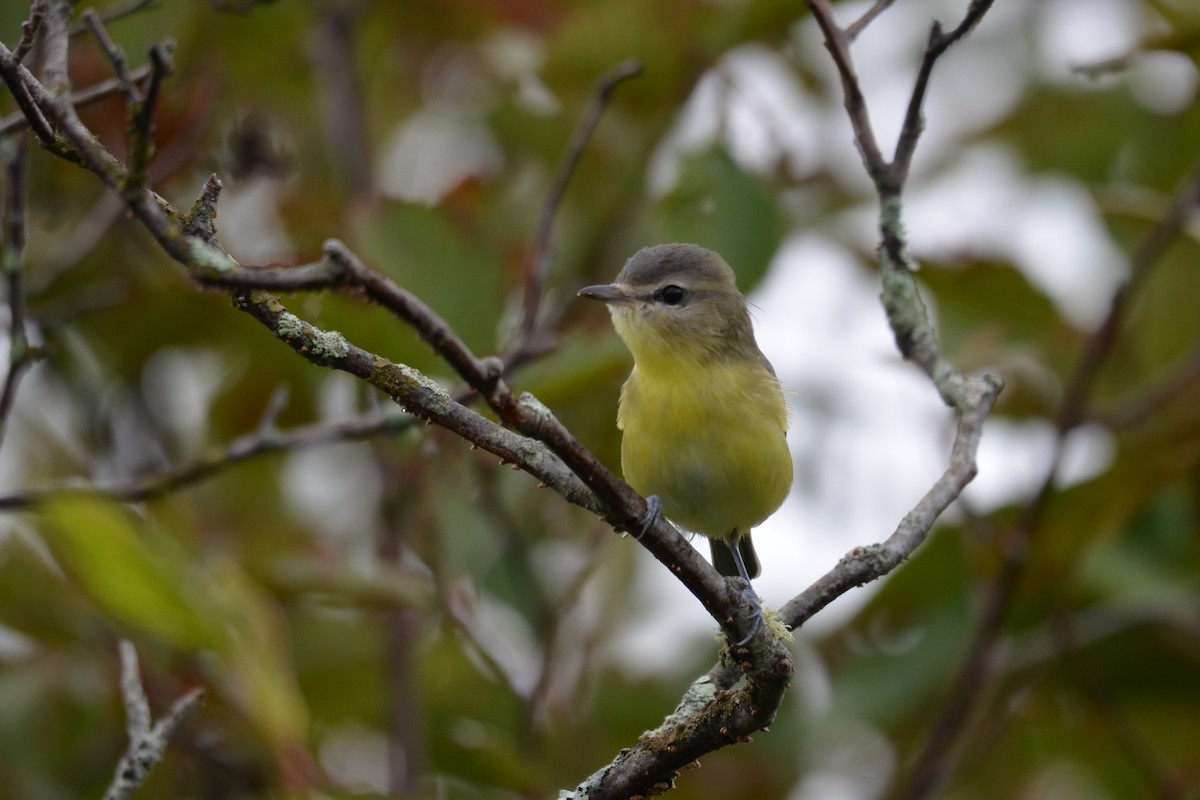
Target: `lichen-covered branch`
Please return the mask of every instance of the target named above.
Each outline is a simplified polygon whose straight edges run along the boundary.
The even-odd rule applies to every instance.
[[[839,27],[826,0],[809,0],[809,4],[841,78],[846,108],[865,167],[875,185],[880,202],[880,238],[879,259],[883,289],[881,299],[900,354],[927,374],[942,399],[957,415],[957,435],[946,470],[916,506],[904,517],[893,534],[881,543],[852,551],[834,568],[784,607],[782,613],[786,623],[797,627],[838,596],[852,588],[886,575],[908,558],[925,539],[940,515],[976,475],[976,454],[985,421],[1004,383],[995,375],[965,376],[942,355],[935,331],[917,286],[903,222],[902,192],[923,124],[922,109],[929,78],[937,61],[951,45],[963,38],[979,21],[991,5],[991,0],[972,0],[961,23],[947,34],[934,22],[892,161],[885,161],[875,135],[849,49],[853,38],[889,4],[880,2],[849,29]]]
[[[656,729],[645,732],[634,746],[623,749],[614,760],[595,772],[572,791],[560,792],[560,800],[620,800],[631,797],[659,795],[673,787],[677,772],[696,764],[699,757],[731,744],[748,741],[755,732],[766,729],[774,720],[794,671],[793,660],[783,641],[772,636],[757,636],[747,648],[734,653],[727,647],[722,653],[722,661],[707,674],[693,682],[674,711]]]
[[[938,518],[976,475],[975,456],[985,421],[1001,389],[1001,383],[992,375],[969,381],[957,399],[963,406],[960,410],[956,437],[948,465],[942,476],[902,520],[892,535],[879,544],[857,548],[845,556],[840,563],[780,610],[784,620],[793,628],[798,627],[839,596],[851,589],[886,575],[906,560],[924,540]]]
[[[162,758],[170,738],[204,700],[205,691],[199,688],[189,691],[176,701],[166,715],[153,724],[149,706],[142,684],[136,651],[130,642],[123,640],[120,644],[121,676],[121,691],[127,717],[128,746],[116,768],[114,778],[104,796],[104,800],[127,800],[143,783]]]

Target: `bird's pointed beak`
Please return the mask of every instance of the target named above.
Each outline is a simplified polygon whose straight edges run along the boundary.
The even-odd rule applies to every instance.
[[[633,299],[626,287],[620,284],[607,284],[586,287],[578,291],[578,296],[610,303],[628,302]]]

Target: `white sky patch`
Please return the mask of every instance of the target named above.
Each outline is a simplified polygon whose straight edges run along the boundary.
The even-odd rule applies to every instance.
[[[882,731],[860,720],[850,719],[835,719],[822,722],[820,736],[814,739],[811,752],[806,754],[810,765],[788,796],[788,800],[863,800],[882,796],[896,771],[897,757],[892,742]]]
[[[1045,178],[1036,181],[1024,195],[1022,206],[1013,209],[1014,219],[1011,256],[1029,279],[1050,297],[1063,315],[1076,326],[1088,330],[1099,324],[1106,313],[1114,290],[1127,274],[1125,257],[1110,239],[1093,200],[1081,185],[1066,179]]]
[[[998,508],[1025,500],[1034,495],[1044,481],[1054,455],[1056,432],[1050,420],[1015,420],[993,417],[988,420],[978,453],[979,476],[965,489],[964,496],[978,513],[988,513]],[[1057,485],[1064,487],[1084,482],[1101,474],[1114,462],[1117,447],[1110,432],[1098,425],[1084,425],[1071,432],[1066,441],[1056,477]]]
[[[315,528],[328,538],[341,544],[352,558],[362,559],[359,563],[369,566],[375,562],[373,534],[378,524],[378,510],[383,488],[381,474],[369,445],[362,443],[345,443],[327,447],[296,450],[288,454],[280,472],[280,484],[287,501],[287,508],[298,520]]]
[[[800,179],[813,170],[819,146],[822,112],[814,98],[804,91],[790,66],[776,53],[760,45],[746,45],[729,53],[700,79],[672,129],[651,158],[647,180],[650,194],[660,196],[669,192],[679,179],[680,159],[722,140],[742,167],[757,173],[771,172],[781,161],[787,164],[791,175]]]
[[[3,445],[0,449],[0,492],[17,490],[57,473],[61,468],[59,460],[64,459],[85,471],[89,460],[87,423],[70,394],[55,375],[50,375],[38,364],[34,364],[22,380],[11,410]],[[63,344],[69,344],[70,338],[80,338],[64,328]],[[0,348],[7,353],[8,343],[2,342]]]
[[[294,258],[295,248],[287,234],[279,212],[279,195],[283,185],[278,180],[256,179],[245,183],[234,183],[227,186],[222,193],[220,211],[220,241],[234,257],[245,264],[265,264],[289,261]]]
[[[1068,435],[1064,443],[1063,454],[1055,477],[1059,485],[1065,487],[1085,482],[1104,473],[1115,461],[1117,450],[1116,440],[1109,430],[1097,424],[1087,424],[1072,430]]]
[[[1146,52],[1137,56],[1132,64],[1130,74],[1130,89],[1135,100],[1145,108],[1156,113],[1167,115],[1180,113],[1191,107],[1196,100],[1197,89],[1200,84],[1200,76],[1195,63],[1182,53],[1170,52]]]
[[[1091,329],[1105,316],[1113,290],[1126,275],[1126,258],[1110,239],[1093,198],[1080,184],[1066,178],[1052,177],[1033,178],[1022,172],[1014,157],[1005,149],[991,144],[969,148],[955,164],[934,178],[911,189],[905,208],[911,246],[916,254],[942,258],[971,256],[1012,261],[1038,289],[1045,293],[1069,322],[1084,330]],[[862,237],[875,237],[874,207],[858,209],[848,221]]]
[[[224,387],[231,372],[236,370],[236,364],[214,350],[167,347],[156,352],[146,363],[141,378],[142,390],[151,411],[183,445],[186,452],[195,453],[208,444],[208,418],[213,401]]]
[[[487,38],[481,45],[481,53],[492,73],[506,84],[514,87],[514,98],[518,105],[531,113],[542,116],[554,115],[562,111],[561,103],[538,74],[545,60],[544,43],[532,33],[515,28],[503,28]]]
[[[500,148],[484,119],[482,110],[435,102],[420,110],[398,127],[385,147],[380,169],[380,188],[386,194],[403,200],[433,205],[468,178],[491,176],[503,167],[503,158]]]
[[[1081,88],[1106,85],[1117,77],[1113,76],[1097,81],[1083,80],[1074,70],[1077,66],[1088,65],[1124,55],[1136,46],[1138,37],[1143,28],[1135,7],[1129,0],[1044,0],[1035,6],[1035,13],[1040,16],[1036,26],[1038,62],[1043,76],[1050,81],[1076,84]]]
[[[376,730],[351,722],[345,722],[324,731],[318,745],[318,756],[322,766],[336,784],[349,792],[372,792],[383,794],[388,792],[389,758],[389,746],[387,738]]]
[[[503,153],[487,122],[487,115],[497,101],[499,90],[493,70],[498,69],[509,75],[528,70],[539,58],[538,53],[527,51],[518,39],[492,38],[480,50],[457,43],[444,45],[428,61],[421,78],[424,106],[395,128],[383,150],[380,167],[379,187],[387,195],[408,201],[432,205],[469,178],[486,178],[500,171],[504,165]]]

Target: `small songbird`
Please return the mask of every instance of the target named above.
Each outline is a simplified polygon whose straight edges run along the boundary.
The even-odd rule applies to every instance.
[[[629,259],[613,284],[584,287],[578,295],[607,303],[615,329],[634,357],[634,367],[621,392],[617,426],[623,431],[622,466],[626,481],[650,500],[647,528],[659,511],[683,529],[709,537],[714,566],[724,576],[739,576],[748,583],[761,572],[749,532],[778,509],[791,489],[793,469],[786,438],[788,413],[782,389],[770,363],[757,346],[745,299],[736,287],[733,271],[718,253],[690,244],[666,244],[642,249]]]

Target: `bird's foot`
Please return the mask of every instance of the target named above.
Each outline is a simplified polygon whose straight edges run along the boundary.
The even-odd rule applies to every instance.
[[[748,581],[745,586],[744,593],[748,596],[754,607],[755,611],[750,629],[744,637],[734,645],[737,649],[750,642],[765,626],[765,617],[761,599],[754,590]]]
[[[641,519],[639,531],[634,538],[639,542],[646,533],[658,520],[662,514],[662,504],[660,498],[656,495],[651,495],[646,499],[647,505],[647,510],[645,516]]]

